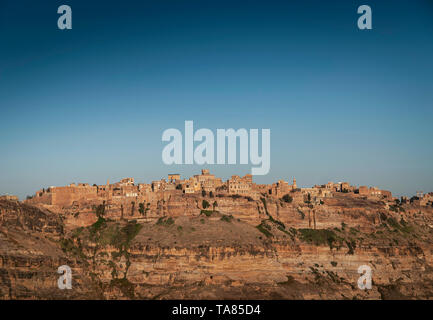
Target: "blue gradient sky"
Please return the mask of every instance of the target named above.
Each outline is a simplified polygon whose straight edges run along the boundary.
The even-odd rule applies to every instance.
[[[149,182],[176,171],[187,177],[203,168],[195,165],[167,166],[161,161],[162,133],[166,128],[183,128],[185,120],[193,120],[196,128],[271,128],[271,169],[268,175],[253,178],[257,183],[270,183],[281,178],[291,180],[294,175],[300,186],[307,186],[334,181],[347,181],[357,185],[375,185],[398,194],[413,194],[416,190],[433,191],[433,3],[429,1],[178,1],[4,1],[0,5],[0,193],[17,194],[22,198],[40,188],[74,182],[103,183],[130,176],[141,182]],[[362,4],[370,4],[373,12],[373,31],[362,31],[357,28],[357,7]],[[65,3],[72,7],[73,29],[65,32],[57,29],[57,7]],[[250,172],[251,165],[212,165],[210,170],[223,178]]]

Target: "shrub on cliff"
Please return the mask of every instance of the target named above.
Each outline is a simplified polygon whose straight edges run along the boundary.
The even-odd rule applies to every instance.
[[[96,235],[96,233],[104,227],[106,226],[106,220],[102,217],[99,216],[98,220],[92,225],[89,228],[90,235],[92,236]]]
[[[204,214],[205,215],[208,217],[211,216],[214,211],[208,210],[201,210],[200,215]]]
[[[345,241],[349,250],[347,253],[348,254],[352,255],[354,254],[354,250],[356,247],[356,242],[353,240],[349,241]]]
[[[286,229],[285,224],[280,221],[273,218],[272,215],[269,215],[269,221],[270,221],[276,224],[280,227],[284,229]]]
[[[341,240],[332,230],[322,229],[298,229],[300,236],[299,236],[302,241],[313,244],[317,246],[324,245],[328,244],[331,249],[335,247],[335,244],[341,242]]]
[[[221,217],[221,221],[229,222],[229,223],[235,218],[231,215],[224,215]]]
[[[305,217],[305,213],[301,210],[298,208],[297,207],[297,212],[300,214],[302,221]]]
[[[144,203],[139,203],[139,210],[138,210],[141,215],[144,215],[145,211]]]
[[[398,206],[396,205],[390,205],[389,210],[394,212],[398,212],[399,210],[398,211]]]
[[[160,217],[156,223],[156,225],[169,226],[173,224],[174,224],[174,220],[170,217],[166,219],[166,217],[161,217],[161,219]]]
[[[94,210],[97,217],[100,218],[98,217],[103,217],[105,214],[105,200],[104,203],[100,205],[96,206],[93,206],[93,210]]]
[[[389,217],[387,220],[387,224],[392,228],[395,230],[400,232],[404,234],[413,234],[414,232],[414,227],[409,224],[402,218],[401,217],[400,223],[396,221],[393,217]]]
[[[267,225],[265,221],[262,221],[262,223],[255,227],[261,232],[268,238],[273,236],[274,235],[270,232],[271,228],[269,225]]]
[[[417,200],[419,200],[419,197],[415,196],[414,196],[410,198],[410,203],[412,203]]]
[[[293,200],[293,198],[288,194],[287,194],[283,196],[282,199],[283,201],[287,203],[291,203]]]
[[[205,209],[209,208],[210,206],[209,202],[205,200],[203,200],[202,203],[202,207]]]
[[[119,235],[121,236],[117,239],[123,244],[126,246],[129,246],[131,242],[136,236],[143,226],[135,222],[137,221],[131,221],[133,222],[129,222],[126,226],[121,229]]]
[[[112,279],[110,283],[110,287],[116,287],[122,292],[124,296],[130,299],[134,299],[135,295],[134,284],[131,283],[128,279],[124,278],[119,278],[121,279],[115,278],[117,279]]]
[[[265,211],[266,214],[269,215],[267,208],[267,203],[265,198],[260,198],[261,202],[262,201]]]
[[[63,238],[59,241],[62,251],[68,254],[71,254],[79,257],[83,260],[85,264],[87,263],[86,260],[87,258],[83,252],[82,249],[81,245],[76,246],[74,243],[75,242],[71,239],[67,239]]]

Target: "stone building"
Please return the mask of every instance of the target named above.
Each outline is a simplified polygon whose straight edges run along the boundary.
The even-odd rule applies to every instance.
[[[368,188],[367,186],[360,186],[357,190],[357,192],[361,195],[369,197],[383,198],[390,199],[392,198],[392,194],[391,192],[386,190],[382,190],[376,187],[372,187]]]
[[[90,201],[98,199],[98,186],[91,186],[87,184],[81,184],[77,185],[73,183],[68,186],[60,187],[51,187],[47,189],[43,189],[36,192],[35,196],[27,201],[32,204],[35,203],[39,203],[51,205],[65,206],[69,206],[76,202]]]
[[[243,177],[238,177],[240,176],[234,175],[230,178],[232,179],[227,180],[227,185],[228,193],[234,195],[234,194],[243,195],[250,195],[252,191],[252,174],[248,174]]]
[[[182,189],[185,194],[191,194],[195,193],[195,185],[197,182],[192,178],[191,178],[187,180],[182,184]]]
[[[18,201],[19,201],[19,198],[17,196],[11,195],[9,195],[5,194],[7,195],[2,195],[0,196],[0,200]]]
[[[291,185],[289,185],[289,183],[283,180],[279,180],[279,181],[273,184],[270,190],[269,194],[273,195],[277,197],[282,197],[292,191],[296,189],[297,189],[296,181],[295,177],[293,180],[293,184]]]
[[[180,174],[168,174],[168,182],[171,183],[175,183],[175,184],[179,183],[181,179],[180,178]]]
[[[140,195],[145,195],[151,192],[152,192],[152,185],[150,184],[146,184],[142,183],[144,184],[140,184],[139,183],[138,188]]]
[[[420,199],[420,205],[424,206],[429,205],[433,205],[433,192],[426,194],[421,198]]]
[[[200,175],[195,175],[187,180],[181,181],[183,193],[198,193],[202,191],[209,192],[216,192],[216,188],[220,187],[223,183],[221,178],[216,178],[215,175],[211,174],[208,169],[203,169]]]
[[[129,186],[134,185],[134,178],[123,178],[125,179],[121,179],[120,182],[117,183],[117,185],[122,186]]]
[[[194,175],[194,179],[197,181],[200,186],[200,189],[205,191],[207,192],[211,192],[209,191],[215,192],[215,189],[223,184],[221,178],[216,178],[215,175],[211,174],[210,173],[208,169],[204,169],[201,171],[201,175]]]
[[[356,188],[355,186],[351,186],[348,182],[340,182],[336,183],[332,182],[328,182],[327,184],[323,186],[325,188],[334,192],[354,192]]]
[[[160,180],[152,181],[151,184],[152,192],[156,192],[161,191],[164,189],[165,181],[166,180],[162,179]]]

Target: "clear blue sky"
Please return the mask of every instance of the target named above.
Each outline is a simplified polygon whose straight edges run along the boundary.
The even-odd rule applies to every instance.
[[[378,186],[398,194],[413,194],[416,190],[433,191],[433,1],[259,1],[189,0],[141,1],[2,1],[0,8],[0,193],[17,194],[22,198],[40,188],[74,182],[103,183],[130,176],[141,182],[149,182],[176,171],[187,177],[203,168],[195,165],[167,166],[161,161],[162,133],[166,128],[183,128],[185,120],[193,120],[196,128],[271,128],[271,169],[269,174],[253,179],[259,183],[270,183],[282,178],[289,181],[296,176],[299,185],[306,186],[334,181],[348,181],[353,184]],[[357,7],[369,3],[373,12],[373,31],[362,31],[357,28]],[[72,7],[73,29],[65,32],[57,29],[57,6],[67,4]],[[211,171],[224,178],[250,172],[251,165],[208,166]]]

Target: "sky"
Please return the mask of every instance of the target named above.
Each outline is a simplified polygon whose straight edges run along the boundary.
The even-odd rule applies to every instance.
[[[271,165],[268,175],[253,177],[256,183],[272,183],[280,179],[290,181],[295,177],[300,187],[348,180],[353,185],[377,186],[399,195],[412,195],[418,190],[433,192],[433,1],[314,1],[310,0],[282,1],[192,0],[114,1],[18,1],[1,0],[0,5],[0,194],[14,194],[23,198],[44,187],[66,185],[72,182],[98,184],[117,181],[125,177],[134,177],[136,181],[148,183],[175,172],[187,178],[205,168],[223,178],[250,173],[251,165],[164,165],[161,155],[166,143],[161,140],[164,129],[176,128],[183,132],[185,120],[193,120],[195,129],[269,128],[271,132]],[[359,30],[357,8],[363,4],[371,5],[373,30]],[[64,3],[72,8],[72,30],[59,30],[57,8]]]

